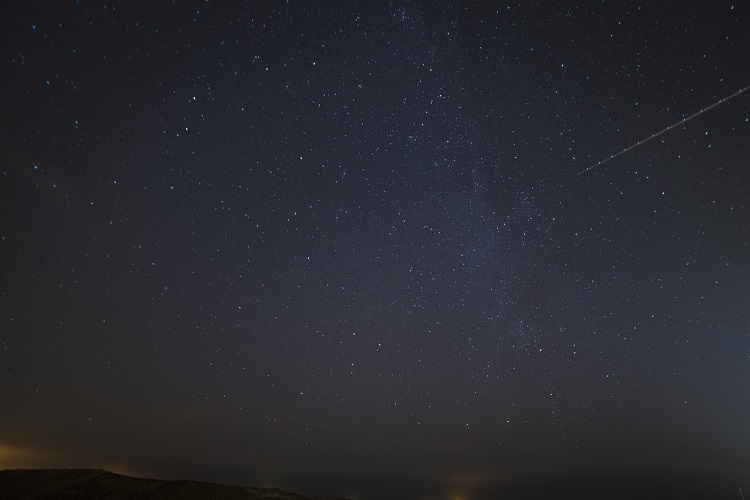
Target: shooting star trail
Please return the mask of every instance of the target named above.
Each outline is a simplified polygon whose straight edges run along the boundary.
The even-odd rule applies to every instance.
[[[684,124],[690,120],[700,115],[721,104],[726,102],[740,94],[750,89],[749,85],[728,96],[687,117],[644,139],[612,155],[606,159],[599,162],[577,173],[577,175],[581,175],[593,169],[598,167],[611,160],[647,142],[659,136],[680,125]]]

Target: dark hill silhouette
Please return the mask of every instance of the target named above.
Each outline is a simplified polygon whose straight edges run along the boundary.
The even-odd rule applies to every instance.
[[[227,500],[314,500],[313,498],[272,488],[249,488],[194,481],[170,481],[130,477],[103,470],[75,469],[52,469],[50,470],[10,470],[0,471],[0,500],[84,500],[103,499],[112,500],[139,499],[162,500],[195,500],[204,499]]]

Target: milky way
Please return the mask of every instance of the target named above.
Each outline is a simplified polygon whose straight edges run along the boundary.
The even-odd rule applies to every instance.
[[[735,498],[750,469],[750,345],[750,128],[747,93],[733,95],[750,81],[750,5],[746,2],[559,3],[389,2],[3,2],[0,6],[1,93],[0,142],[0,467],[96,467],[146,476],[280,487],[316,495],[364,498],[551,497],[525,488],[586,474],[657,475],[668,498],[695,498],[692,482],[727,473],[706,486],[706,498]],[[678,132],[663,134],[693,109],[702,114]],[[608,156],[608,168],[580,169]]]

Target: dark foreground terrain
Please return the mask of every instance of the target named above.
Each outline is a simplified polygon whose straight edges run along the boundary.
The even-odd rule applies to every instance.
[[[205,499],[230,500],[315,500],[309,497],[276,489],[262,488],[248,488],[193,481],[171,481],[148,479],[125,476],[102,470],[60,469],[62,470],[12,470],[0,471],[0,500],[68,500],[113,499],[190,500]]]
[[[322,478],[317,482],[311,481],[302,489],[313,492],[344,491],[343,495],[370,500],[425,500],[429,499],[500,500],[745,500],[750,489],[750,467],[717,467],[692,469],[668,468],[644,469],[550,470],[518,475],[514,477],[498,475],[498,479],[486,478],[482,481],[426,482],[413,478],[361,477]],[[259,500],[315,500],[311,497],[276,489],[240,487],[205,482],[156,480],[125,476],[102,470],[73,469],[0,471],[0,500],[34,500],[145,499],[168,500],[176,499]]]

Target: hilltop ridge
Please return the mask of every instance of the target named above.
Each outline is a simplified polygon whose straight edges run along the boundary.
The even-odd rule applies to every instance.
[[[150,479],[126,476],[104,470],[92,469],[64,469],[32,470],[21,469],[0,471],[0,500],[87,500],[96,499],[121,500],[134,498],[156,500],[197,500],[204,499],[227,500],[316,500],[314,498],[274,488],[263,488],[232,486],[200,481]]]

